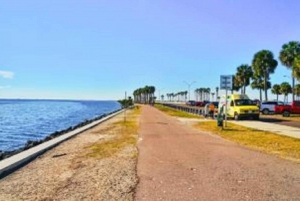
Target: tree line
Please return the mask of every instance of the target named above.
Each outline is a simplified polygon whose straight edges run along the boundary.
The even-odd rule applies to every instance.
[[[233,90],[237,91],[241,90],[242,95],[246,93],[246,87],[250,85],[252,89],[258,89],[260,94],[260,100],[262,100],[262,92],[264,92],[265,100],[268,100],[268,89],[272,89],[271,92],[277,95],[277,100],[279,95],[284,94],[286,102],[288,94],[292,93],[293,100],[295,100],[295,95],[297,95],[297,99],[299,99],[300,93],[300,84],[295,85],[295,79],[300,80],[300,42],[296,41],[292,41],[283,45],[279,53],[279,59],[282,64],[291,70],[292,86],[288,83],[284,82],[280,84],[276,84],[272,85],[270,81],[270,77],[275,71],[278,65],[278,61],[274,57],[273,53],[269,50],[262,50],[256,53],[253,58],[251,66],[247,64],[243,64],[237,67],[235,75],[233,77]]]
[[[148,86],[146,85],[145,87],[134,90],[133,94],[135,103],[150,104],[154,103],[154,102],[156,98],[154,94],[155,92],[155,87],[153,86]]]
[[[181,92],[173,93],[167,93],[166,95],[169,101],[173,101],[177,100],[178,101],[186,101],[187,99],[187,97],[188,91],[179,91]]]

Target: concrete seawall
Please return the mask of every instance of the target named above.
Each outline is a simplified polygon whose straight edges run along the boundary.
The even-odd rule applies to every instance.
[[[96,126],[101,123],[106,121],[119,114],[123,112],[125,110],[122,110],[107,116],[99,120],[93,122],[84,126],[57,137],[51,140],[45,142],[34,147],[12,156],[8,158],[1,161],[0,162],[0,179],[15,171],[16,170],[25,165],[47,151],[65,141],[83,132]]]

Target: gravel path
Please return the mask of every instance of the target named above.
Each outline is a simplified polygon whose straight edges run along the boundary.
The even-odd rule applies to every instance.
[[[137,181],[136,172],[136,158],[132,156],[137,154],[137,150],[135,146],[127,146],[121,151],[111,157],[105,158],[98,158],[85,156],[90,152],[89,147],[93,144],[113,139],[120,134],[120,128],[113,123],[123,120],[123,113],[103,123],[98,126],[79,135],[63,143],[14,173],[0,180],[0,201],[19,200],[41,200],[45,201],[56,200],[60,201],[65,200],[75,201],[88,200],[133,200],[134,190]]]
[[[136,192],[135,200],[237,200],[300,200],[300,164],[299,164],[245,148],[216,136],[197,131],[190,127],[188,123],[184,123],[173,117],[168,116],[154,108],[150,106],[143,106],[143,109],[140,121],[140,130],[138,166],[138,176],[140,180]]]

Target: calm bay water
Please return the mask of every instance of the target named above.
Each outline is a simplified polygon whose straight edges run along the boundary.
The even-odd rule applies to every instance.
[[[92,119],[98,116],[120,109],[119,103],[115,101],[85,101],[39,100],[0,100],[0,150],[6,151],[22,147],[28,140],[33,140],[42,139],[53,132],[66,129],[71,126],[74,126],[86,120]]]

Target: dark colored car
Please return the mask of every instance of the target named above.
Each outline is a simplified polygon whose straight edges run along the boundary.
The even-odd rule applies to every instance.
[[[203,107],[208,103],[210,102],[208,101],[196,101],[195,106]]]
[[[188,102],[187,100],[186,105],[195,106],[196,102],[192,100],[189,101]]]

